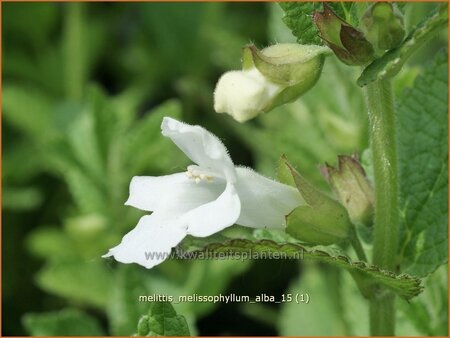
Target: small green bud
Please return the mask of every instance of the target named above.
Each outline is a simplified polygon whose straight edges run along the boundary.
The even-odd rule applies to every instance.
[[[368,226],[372,225],[373,219],[374,192],[367,178],[364,170],[360,163],[355,158],[348,156],[339,156],[337,168],[332,167],[327,164],[322,168],[322,172],[341,203],[345,206],[353,223],[358,224],[363,224]]]
[[[405,35],[404,22],[403,16],[396,6],[397,5],[387,2],[377,2],[369,7],[361,19],[362,26],[367,38],[378,50],[383,51],[397,47],[402,41]]]
[[[295,170],[284,156],[282,159],[289,170],[297,187],[305,201],[307,205],[298,206],[287,218],[287,233],[300,240],[315,244],[328,245],[348,239],[351,234],[353,225],[348,216],[346,209],[338,202],[318,190]]]
[[[340,60],[346,64],[351,65],[365,65],[374,59],[374,50],[370,42],[365,37],[363,33],[352,26],[335,14],[329,6],[325,2],[323,12],[316,11],[313,16],[313,20],[320,32],[321,37],[324,41],[333,51]]]
[[[214,107],[217,113],[227,113],[233,116],[238,122],[243,122],[255,117],[260,113],[267,112],[278,106],[292,101],[296,99],[314,86],[321,74],[325,55],[329,53],[328,47],[310,45],[288,44],[278,44],[266,48],[260,51],[253,45],[248,45],[243,48],[242,71],[233,71],[225,73],[219,80],[214,95]]]

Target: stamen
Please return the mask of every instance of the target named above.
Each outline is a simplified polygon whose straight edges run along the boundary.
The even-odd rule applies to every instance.
[[[200,170],[197,170],[191,167],[188,167],[188,169],[186,172],[186,176],[191,179],[194,179],[197,184],[201,182],[201,181],[205,181],[209,182],[213,181],[213,176],[203,173],[200,173]]]

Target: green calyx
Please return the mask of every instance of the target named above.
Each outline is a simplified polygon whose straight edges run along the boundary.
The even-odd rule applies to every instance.
[[[328,5],[324,3],[324,9],[322,12],[316,11],[313,16],[313,20],[320,32],[321,37],[324,41],[333,51],[338,58],[347,65],[365,65],[374,59],[374,50],[371,43],[366,39],[363,33],[352,26],[336,15]]]
[[[331,198],[318,190],[301,175],[288,161],[285,157],[282,157],[282,167],[280,171],[282,176],[287,177],[286,172],[289,172],[292,178],[287,179],[287,182],[293,182],[301,194],[307,205],[298,206],[287,218],[287,233],[300,240],[314,244],[328,245],[348,239],[352,232],[353,227],[346,210],[339,202]]]
[[[305,91],[312,87],[320,76],[324,60],[325,55],[330,52],[327,47],[312,45],[293,44],[278,44],[270,46],[260,51],[253,45],[248,45],[243,48],[243,65],[244,69],[255,67],[269,80],[274,83],[284,86],[293,86],[303,82]]]
[[[362,224],[368,226],[372,225],[373,220],[374,202],[374,191],[369,181],[361,164],[354,157],[342,155],[338,157],[338,167],[333,167],[327,164],[322,168],[322,172],[329,183],[335,194],[341,203],[346,208],[350,218],[354,224]]]
[[[281,89],[265,107],[263,111],[267,112],[280,105],[293,101],[305,93],[315,85],[321,74],[324,62],[325,56],[330,54],[329,48],[323,46],[311,45],[289,44],[278,44],[259,50],[253,45],[248,45],[243,48],[243,56],[242,58],[243,70],[247,70],[255,68],[271,83],[278,85]]]

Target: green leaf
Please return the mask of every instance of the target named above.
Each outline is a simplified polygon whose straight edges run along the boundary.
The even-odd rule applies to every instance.
[[[5,185],[8,184],[14,185],[16,184],[21,185],[23,184],[28,185],[31,180],[40,174],[41,174],[44,169],[45,163],[42,155],[35,144],[30,144],[26,139],[11,137],[5,137],[3,144],[3,148],[2,179]],[[22,164],[27,163],[27,166]],[[2,200],[5,204],[5,199]]]
[[[405,6],[409,3],[405,2],[399,2],[395,1],[397,2],[393,2],[402,12],[403,14]]]
[[[312,20],[312,16],[315,11],[323,9],[322,3],[318,2],[280,2],[279,4],[285,14],[282,19],[285,24],[291,30],[293,35],[297,38],[297,42],[301,44],[314,44],[319,45],[323,44],[319,31]],[[351,24],[355,25],[357,24],[356,7],[353,2],[328,2],[328,4],[336,14]]]
[[[298,240],[291,236],[283,230],[279,229],[254,229],[251,235],[252,239],[262,240],[264,239],[271,240],[278,243],[288,243],[286,242],[298,243]]]
[[[92,174],[80,160],[82,160],[86,163],[89,162],[89,154],[99,153],[91,149],[84,154],[79,156],[78,155],[83,153],[83,142],[76,141],[77,145],[70,145],[69,141],[65,138],[61,138],[51,143],[46,149],[45,157],[48,169],[64,179],[72,196],[73,200],[81,213],[91,213],[102,212],[106,214],[110,214],[110,207],[109,202],[108,189],[116,188],[116,182],[106,180],[107,173],[101,171],[100,167],[104,166],[99,156],[88,165],[95,170],[95,175]],[[72,129],[72,136],[67,136],[76,139],[84,135],[85,131],[80,132],[79,136]],[[75,152],[74,147],[80,148]]]
[[[152,293],[146,286],[144,282],[148,274],[141,269],[130,265],[121,265],[117,270],[112,289],[110,301],[108,303],[107,312],[109,320],[109,325],[112,335],[119,336],[131,336],[136,330],[136,321],[141,315],[147,311],[148,307],[147,303],[138,301],[139,296],[144,296]]]
[[[282,19],[285,24],[290,28],[293,34],[297,38],[297,42],[301,44],[322,44],[317,27],[314,24],[312,20],[312,15],[314,11],[320,8],[321,4],[314,2],[280,2],[279,4],[285,13]]]
[[[369,316],[354,314],[367,314],[369,310],[369,303],[361,296],[355,283],[350,275],[329,266],[316,266],[312,264],[304,264],[304,271],[298,279],[293,281],[287,292],[293,294],[300,293],[308,293],[311,298],[309,304],[283,303],[281,310],[280,320],[278,324],[281,335],[290,336],[331,336],[335,335],[348,336],[369,336]],[[396,312],[396,335],[402,336],[432,335],[414,328],[410,319],[403,314],[403,309],[411,309],[418,300],[426,298],[426,287],[423,293],[409,301],[399,300],[397,305],[401,310]],[[446,303],[447,296],[443,297],[438,303]],[[446,317],[446,311],[443,311],[439,317]],[[430,299],[428,303],[435,301]],[[322,314],[317,317],[317,313]],[[324,322],[323,318],[328,318]],[[440,335],[446,336],[442,332]]]
[[[30,314],[26,314],[23,318],[23,324],[30,335],[35,336],[101,336],[105,335],[99,322],[93,317],[85,313],[75,309],[68,308],[63,310],[53,312]]]
[[[141,173],[143,169],[151,167],[157,170],[167,170],[168,167],[176,165],[183,166],[183,161],[172,142],[161,134],[161,125],[163,117],[167,116],[177,119],[181,119],[181,106],[178,101],[172,100],[160,105],[155,109],[149,112],[130,129],[123,145],[123,153],[127,156],[129,165],[128,169],[133,175]]]
[[[35,230],[27,237],[26,242],[27,249],[34,255],[41,258],[51,259],[55,257],[62,258],[74,257],[75,253],[74,243],[59,229],[55,227],[44,227],[42,226]]]
[[[320,246],[308,247],[294,243],[286,243],[282,244],[269,240],[254,241],[245,239],[235,239],[221,243],[212,243],[191,252],[199,253],[204,252],[229,253],[249,254],[262,253],[270,253],[293,259],[309,259],[330,264],[337,267],[343,268],[351,272],[357,273],[373,283],[378,283],[390,289],[403,298],[409,299],[417,295],[421,292],[421,282],[418,278],[405,274],[398,275],[392,272],[384,270],[378,267],[365,262],[358,261],[352,262],[350,258],[336,249]]]
[[[111,273],[100,259],[96,261],[78,261],[50,262],[37,274],[37,282],[40,287],[48,292],[83,303],[101,308],[105,307],[109,299],[109,293],[112,282]]]
[[[340,273],[337,269],[321,268],[311,264],[307,264],[303,273],[298,279],[293,281],[289,288],[286,292],[294,295],[308,293],[312,300],[307,304],[298,304],[295,302],[287,302],[282,304],[280,319],[278,325],[281,335],[286,336],[332,336],[339,335],[344,336],[355,335],[355,328],[349,320],[354,318],[356,323],[362,325],[369,324],[364,320],[365,316],[355,316],[354,313],[368,313],[368,304],[359,293],[354,283],[349,275]],[[349,286],[352,292],[345,292],[344,286]],[[352,301],[356,298],[356,302]]]
[[[382,56],[374,61],[366,67],[357,81],[357,84],[362,87],[374,81],[392,77],[396,75],[401,69],[406,61],[410,56],[427,42],[439,31],[446,26],[448,19],[448,12],[447,10],[448,4],[440,6],[436,12],[416,26],[408,35],[401,45],[387,52]]]
[[[432,64],[426,68],[425,73],[417,78],[413,87],[404,91],[398,102],[398,110],[397,117],[401,204],[403,224],[402,223],[401,245],[403,258],[402,265],[402,270],[419,276],[424,276],[435,270],[438,266],[448,261],[448,234],[447,230],[448,198],[448,139],[447,110],[448,106],[447,51],[437,54]]]
[[[102,158],[96,126],[97,124],[95,120],[95,113],[89,106],[88,108],[80,112],[78,117],[73,123],[67,134],[67,139],[71,149],[76,159],[81,165],[86,174],[92,176],[95,180],[100,182],[104,179],[105,169],[105,159]]]
[[[102,262],[100,258],[111,246],[116,244],[120,239],[120,235],[115,230],[116,228],[112,227],[113,222],[101,214],[97,213],[91,213],[93,214],[78,215],[75,217],[66,218],[64,221],[64,233],[72,242],[75,249],[74,251],[81,260],[95,260]],[[123,221],[125,218],[125,213],[122,219]],[[116,209],[121,210],[121,208]]]
[[[121,159],[120,146],[124,132],[120,127],[118,113],[102,90],[96,87],[91,87],[87,93],[85,105],[79,106],[67,106],[58,114],[60,127],[63,132],[61,136],[49,145],[46,154],[50,168],[64,178],[75,202],[82,213],[93,213],[98,212],[109,214],[111,203],[115,204],[119,200],[123,198],[125,185]]]
[[[107,162],[110,149],[114,137],[118,135],[119,131],[118,124],[119,126],[119,120],[117,110],[111,103],[111,98],[107,97],[100,87],[90,87],[87,96],[88,105],[88,109],[94,120],[94,133],[96,137],[99,154],[103,162]]]
[[[44,141],[48,140],[50,136],[54,135],[55,131],[53,123],[53,102],[49,97],[39,91],[11,85],[5,85],[2,91],[2,108],[3,116],[8,122],[34,141]]]
[[[448,336],[448,266],[442,266],[424,280],[424,292],[420,295],[409,302],[400,301],[398,305],[399,312],[408,320],[412,323],[418,332],[418,335],[427,336]],[[412,335],[410,333],[406,335]]]
[[[190,336],[189,329],[186,320],[182,315],[178,315],[170,302],[153,302],[150,307],[150,310],[148,316],[143,316],[140,320],[138,326],[138,335],[143,336],[185,336]]]
[[[41,192],[37,188],[31,187],[14,187],[4,186],[2,190],[3,198],[2,207],[6,209],[16,210],[19,211],[30,210],[40,206],[43,200],[43,196]]]
[[[43,45],[53,29],[57,26],[58,18],[58,8],[50,3],[38,4],[39,3],[28,4],[26,10],[19,4],[7,4],[4,8],[5,17],[3,21],[3,28],[5,32],[10,34],[5,34],[5,42],[8,46],[10,44],[12,45],[14,41],[12,37],[20,37],[28,44],[37,50]],[[35,20],[28,20],[30,14]]]
[[[107,201],[108,203],[106,192],[100,188],[98,182],[89,177],[85,172],[75,167],[72,167],[65,172],[64,177],[70,192],[75,203],[81,212],[86,213],[96,212],[100,211],[105,212],[107,211]]]

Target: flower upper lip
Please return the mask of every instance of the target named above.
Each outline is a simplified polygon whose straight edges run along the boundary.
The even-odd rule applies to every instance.
[[[201,167],[218,173],[222,173],[228,180],[233,182],[236,178],[236,174],[233,163],[228,153],[226,148],[223,144],[216,136],[199,126],[192,126],[168,117],[164,117],[161,127],[163,135],[170,138],[190,159]]]
[[[187,172],[157,177],[135,176],[130,183],[130,196],[125,204],[147,211],[154,211],[151,215],[142,217],[135,229],[125,235],[120,244],[109,251],[104,257],[114,256],[116,260],[126,263],[137,263],[149,268],[162,262],[166,257],[160,256],[149,259],[144,252],[155,251],[165,253],[170,253],[171,248],[175,246],[188,234],[198,237],[206,237],[234,224],[257,228],[270,227],[284,227],[285,223],[284,217],[303,202],[299,193],[296,189],[264,177],[245,167],[235,167],[223,143],[214,135],[200,126],[192,126],[165,116],[162,123],[162,134],[170,138],[196,165],[189,166]]]

